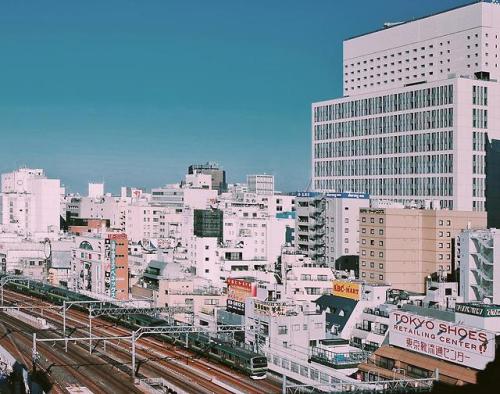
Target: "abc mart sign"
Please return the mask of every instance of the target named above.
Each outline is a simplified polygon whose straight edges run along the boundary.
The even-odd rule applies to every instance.
[[[464,366],[482,370],[495,358],[495,333],[488,331],[441,320],[418,315],[404,311],[398,310],[390,313],[389,344],[429,356]]]

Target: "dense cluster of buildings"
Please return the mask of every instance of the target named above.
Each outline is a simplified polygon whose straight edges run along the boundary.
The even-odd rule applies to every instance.
[[[104,192],[104,184],[89,184],[88,196],[66,193],[59,180],[48,179],[42,170],[23,168],[2,176],[0,251],[1,272],[23,275],[101,297],[151,299],[157,306],[192,305],[194,316],[176,316],[197,325],[244,324],[244,345],[267,356],[270,370],[303,384],[316,385],[402,379],[438,379],[451,384],[476,383],[478,372],[495,358],[500,330],[500,229],[500,148],[500,67],[500,5],[480,2],[345,40],[344,44],[343,97],[312,105],[312,190],[293,193],[276,192],[273,175],[251,174],[244,183],[227,183],[225,171],[216,164],[190,165],[183,181],[148,190],[123,186],[119,196]]]

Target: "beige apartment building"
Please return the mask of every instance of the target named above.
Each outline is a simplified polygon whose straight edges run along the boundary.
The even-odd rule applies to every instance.
[[[362,208],[360,212],[360,278],[368,283],[379,284],[389,284],[395,288],[417,292],[425,292],[425,278],[429,275],[436,272],[445,275],[452,272],[454,262],[453,249],[454,238],[464,229],[469,228],[474,229],[486,227],[486,212],[394,208],[370,209]]]

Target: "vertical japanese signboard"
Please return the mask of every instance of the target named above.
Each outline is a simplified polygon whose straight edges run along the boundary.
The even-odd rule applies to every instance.
[[[105,241],[105,255],[106,259],[105,274],[105,286],[106,294],[114,298],[116,297],[116,249],[116,240],[108,238]]]
[[[115,298],[116,296],[116,242],[115,240],[111,240],[110,245],[111,245],[110,250],[110,293],[111,297]]]

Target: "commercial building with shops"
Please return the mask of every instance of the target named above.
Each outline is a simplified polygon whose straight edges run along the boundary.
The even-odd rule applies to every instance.
[[[471,304],[463,303],[455,305],[455,311],[412,307],[406,305],[390,312],[389,339],[388,344],[381,347],[363,363],[359,365],[359,377],[364,380],[388,380],[409,378],[436,378],[442,382],[454,385],[475,384],[480,370],[484,370],[489,362],[494,361],[497,350],[498,335],[500,331],[500,305]]]

